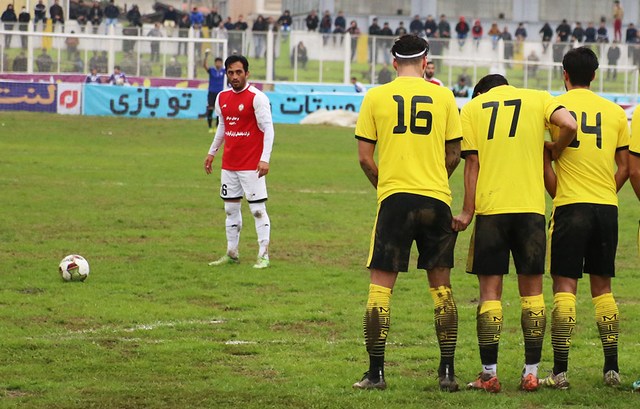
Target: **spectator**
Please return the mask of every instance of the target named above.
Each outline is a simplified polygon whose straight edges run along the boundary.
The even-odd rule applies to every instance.
[[[171,57],[170,62],[167,64],[166,69],[166,76],[169,77],[181,77],[182,75],[182,68],[179,62],[178,63],[175,57]]]
[[[367,90],[366,89],[363,84],[358,81],[356,77],[351,77],[351,83],[353,84],[355,92],[358,93],[363,93]]]
[[[67,59],[71,61],[73,56],[77,51],[79,43],[79,38],[71,36],[70,36],[65,39],[65,44],[67,48]],[[69,33],[72,34],[76,34],[73,30]]]
[[[634,25],[634,23],[629,23],[627,30],[626,29],[625,43],[635,43],[637,38],[637,34],[638,32]]]
[[[393,32],[390,27],[388,22],[384,22],[383,26],[380,32],[380,37],[384,37],[378,41],[380,50],[386,64],[390,64],[390,51],[392,44],[391,38],[394,36]]]
[[[505,60],[510,60],[514,57],[514,45],[511,33],[509,31],[507,26],[505,26],[501,34],[501,38],[504,43],[504,56]],[[511,63],[508,61],[504,64],[507,68],[511,68]]]
[[[244,21],[243,16],[244,15],[240,15],[239,14],[238,19],[234,25],[234,29],[240,31],[246,31],[248,28],[248,24]]]
[[[566,47],[566,43],[561,40],[562,36],[558,35],[555,42],[552,47],[553,62],[558,64],[562,63],[565,52]],[[557,74],[562,74],[562,66],[557,64],[554,68],[554,72]]]
[[[375,52],[379,45],[379,39],[376,37],[380,35],[381,29],[378,23],[378,18],[374,16],[372,23],[369,27],[368,31],[369,35],[368,43],[369,53],[369,61],[370,63],[374,61]]]
[[[331,15],[329,10],[326,10],[320,22],[319,27],[319,32],[322,33],[323,39],[323,46],[324,44],[325,46],[328,41],[331,32],[332,26],[332,20]]]
[[[422,36],[424,31],[424,25],[421,20],[419,15],[417,14],[416,14],[410,24],[409,29],[410,33],[418,36]]]
[[[150,44],[151,56],[150,60],[153,62],[159,62],[160,58],[160,52],[159,54],[160,46],[160,41],[151,41]],[[154,37],[159,38],[164,36],[161,30],[161,24],[157,21],[147,35],[149,37]]]
[[[104,15],[106,19],[106,34],[109,34],[110,27],[114,27],[114,31],[120,14],[120,11],[116,5],[115,7],[115,0],[110,0],[109,4],[105,7],[104,11]]]
[[[568,42],[572,30],[566,19],[563,19],[556,29],[555,32],[559,37],[561,42]]]
[[[130,24],[131,27],[137,27],[142,28],[141,14],[137,5],[133,5],[126,15],[127,20]]]
[[[93,34],[97,34],[98,30],[103,18],[103,13],[99,3],[96,1],[94,1],[88,13],[87,18],[90,23],[91,21]]]
[[[190,18],[191,26],[197,31],[201,30],[202,26],[204,25],[205,19],[203,13],[199,11],[197,7],[193,7],[191,12],[190,14]]]
[[[424,31],[427,38],[432,38],[437,36],[438,34],[438,26],[434,19],[432,15],[428,15],[425,21],[424,26]]]
[[[587,27],[585,31],[585,43],[587,44],[596,42],[597,32],[594,26],[594,22],[589,22]]]
[[[457,34],[458,44],[461,51],[466,41],[466,39],[470,30],[469,26],[466,22],[464,16],[460,16],[459,21],[455,26],[455,30]]]
[[[164,12],[162,23],[166,31],[167,37],[173,37],[174,31],[179,21],[177,12],[173,6],[169,5],[167,9]]]
[[[85,79],[85,83],[90,84],[99,84],[103,81],[101,81],[101,77],[98,73],[97,69],[95,66],[91,66],[90,71],[90,72]]]
[[[515,36],[517,41],[521,42],[525,40],[526,40],[528,34],[523,22],[519,22],[517,27],[514,33]]]
[[[404,26],[404,22],[400,20],[399,25],[396,29],[394,34],[395,34],[396,37],[400,37],[407,34],[407,31],[405,27]]]
[[[377,79],[378,84],[382,85],[388,83],[392,81],[392,76],[387,63],[385,63],[381,69],[378,74],[378,81]]]
[[[232,21],[232,20],[231,16],[228,16],[223,26],[227,31],[230,31],[235,30],[235,25]]]
[[[617,77],[617,67],[618,61],[621,55],[621,52],[617,40],[614,40],[612,44],[607,51],[607,55],[608,65],[614,68],[607,69],[606,80],[609,80],[611,72],[613,72],[612,79],[615,81]]]
[[[624,16],[624,12],[623,8],[620,3],[620,1],[616,0],[613,6],[614,30],[614,41],[621,42],[621,35],[622,21]]]
[[[128,82],[125,73],[123,72],[122,71],[120,66],[116,65],[115,67],[114,65],[114,71],[109,78],[108,83],[114,85],[123,85],[128,84]]]
[[[476,51],[479,47],[480,41],[482,37],[483,33],[483,28],[479,19],[476,19],[472,28],[471,29],[472,37],[474,41],[476,47]],[[497,24],[496,27],[497,29]]]
[[[317,13],[315,9],[314,8],[306,18],[305,20],[308,31],[313,32],[317,30],[319,23],[319,19]]]
[[[278,18],[277,23],[280,28],[280,30],[283,34],[282,38],[283,42],[287,37],[289,32],[290,32],[292,24],[292,18],[289,10],[285,10],[283,14]]]
[[[96,66],[98,70],[98,72],[103,73],[107,73],[108,61],[107,55],[107,51],[103,50],[99,56],[97,58],[97,62]]]
[[[596,41],[599,43],[609,43],[607,27],[605,22],[601,22],[599,27],[596,32],[597,38],[596,36]]]
[[[59,4],[59,0],[54,0],[54,4],[49,8],[50,17],[52,20],[53,25],[58,24],[59,24],[64,27],[64,13],[62,8]]]
[[[355,20],[352,20],[348,29],[347,30],[351,37],[351,60],[353,61],[354,58],[356,53],[357,47],[358,38],[359,38],[361,32]]]
[[[336,43],[336,35],[339,35],[340,39],[340,45],[344,44],[343,43],[344,37],[343,35],[346,31],[346,20],[342,10],[340,10],[334,22],[334,29],[333,31],[334,35],[333,40],[334,46]]]
[[[218,9],[215,7],[213,7],[210,12],[206,17],[205,21],[205,25],[207,26],[210,32],[219,27],[222,21],[222,16],[218,13]]]
[[[424,73],[424,77],[425,81],[426,81],[439,86],[444,86],[443,82],[435,77],[435,71],[436,69],[435,64],[433,61],[429,61],[426,65]]]
[[[42,48],[41,53],[36,59],[36,65],[38,69],[39,72],[51,72],[52,64],[53,66],[53,61],[51,57],[47,52],[47,48]]]
[[[3,25],[4,30],[11,31],[13,30],[14,25],[13,23],[17,22],[17,17],[15,13],[13,4],[8,4],[6,9],[0,17],[0,21],[4,24]],[[5,48],[10,48],[12,36],[11,34],[5,34]]]
[[[75,19],[77,23],[80,27],[82,33],[84,33],[86,28],[88,10],[85,8],[83,0],[79,0],[78,5],[75,9]]]
[[[575,26],[572,33],[571,34],[572,38],[573,36],[577,42],[582,43],[585,35],[585,31],[580,22],[576,22]]]
[[[183,38],[187,38],[191,24],[190,20],[189,15],[185,13],[180,18],[178,25],[178,37]],[[177,54],[180,55],[182,54],[185,55],[187,54],[187,41],[180,41],[178,44],[178,50]]]
[[[18,27],[20,31],[24,32],[28,31],[28,28],[31,17],[25,6],[23,6],[19,15],[18,16]],[[28,44],[28,35],[20,35],[22,49],[26,49]]]
[[[531,50],[531,53],[528,55],[527,60],[530,64],[527,64],[527,71],[529,76],[533,78],[537,78],[538,63],[540,60],[536,53],[535,54],[535,50]]]
[[[451,37],[451,30],[450,25],[446,18],[446,14],[441,14],[439,23],[438,24],[438,33],[440,38],[443,39],[450,39]]]
[[[46,5],[43,4],[43,0],[38,0],[38,3],[35,5],[34,10],[34,24],[36,24],[41,21],[43,22],[43,25],[46,24],[47,19],[46,16],[46,12],[47,10]]]
[[[492,49],[494,50],[497,48],[498,42],[502,37],[502,33],[499,29],[497,23],[498,22],[493,22],[487,34],[491,38],[492,44]],[[510,38],[510,33],[509,36]]]
[[[79,51],[75,51],[77,52],[74,52],[71,58],[72,66],[72,72],[79,73],[85,72],[84,71],[84,62],[81,57]]]
[[[539,32],[540,35],[541,33],[542,41],[543,53],[546,53],[547,50],[550,42],[553,36],[553,31],[551,27],[548,22],[545,22],[543,26]]]
[[[469,87],[465,76],[461,75],[460,75],[457,82],[452,89],[452,91],[455,97],[469,97]]]
[[[252,27],[252,30],[255,47],[255,58],[258,59],[263,57],[265,53],[266,49],[266,42],[267,32],[269,27],[267,22],[262,15],[258,15]]]
[[[27,58],[24,51],[20,51],[19,55],[15,57],[12,67],[12,71],[17,72],[26,72],[27,70]]]
[[[303,69],[306,69],[306,65],[308,60],[307,49],[301,40],[297,45],[292,51],[291,58],[291,66],[294,67],[296,60],[299,65],[301,65]]]

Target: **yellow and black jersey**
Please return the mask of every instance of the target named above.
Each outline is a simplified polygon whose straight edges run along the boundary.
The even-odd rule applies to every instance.
[[[436,198],[450,205],[451,197],[445,160],[445,142],[461,138],[461,125],[457,106],[451,90],[435,85],[417,77],[398,77],[390,83],[370,89],[365,96],[361,106],[355,131],[356,139],[377,144],[379,169],[377,190],[378,202],[395,193],[412,193]]]
[[[543,173],[543,159],[545,132],[551,116],[560,106],[548,92],[516,88],[512,86],[504,85],[493,88],[487,92],[476,97],[464,106],[461,113],[463,133],[462,152],[463,156],[477,153],[480,165],[476,189],[476,214],[483,215],[514,213],[530,213],[545,214],[545,195]]]
[[[597,95],[589,89],[580,88],[571,90],[555,99],[567,108],[576,119],[578,127],[576,138],[561,154],[554,167],[557,177],[557,188],[553,206],[559,206],[576,203],[587,203],[617,205],[618,203],[615,175],[616,169],[615,156],[616,150],[629,148],[629,128],[624,110],[617,104]],[[558,136],[558,128],[551,126],[551,134],[555,140]]]
[[[636,108],[634,111],[631,124],[631,137],[629,147],[630,154],[637,156],[640,156],[640,109]]]

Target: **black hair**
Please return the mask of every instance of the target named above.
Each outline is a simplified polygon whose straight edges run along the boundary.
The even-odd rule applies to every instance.
[[[472,95],[472,99],[479,95],[487,92],[493,88],[498,86],[505,85],[509,85],[507,79],[503,76],[499,74],[489,74],[480,79],[475,86]]]
[[[221,61],[222,63],[223,59],[221,57],[217,57],[213,60],[215,61],[218,62],[216,61]]]
[[[577,86],[589,86],[594,77],[595,73],[599,66],[598,59],[594,52],[589,47],[582,47],[572,49],[565,54],[562,62],[563,68],[566,72],[572,85]]]
[[[249,64],[247,58],[241,55],[231,55],[226,59],[224,63],[225,69],[229,69],[230,65],[237,62],[241,62],[243,66],[244,72],[248,72],[249,68]]]
[[[419,61],[426,56],[429,50],[429,45],[426,40],[413,34],[405,34],[395,40],[391,49],[391,53],[399,63],[406,63],[411,64]],[[400,56],[411,56],[412,55],[423,53],[417,57],[409,58],[404,58]]]

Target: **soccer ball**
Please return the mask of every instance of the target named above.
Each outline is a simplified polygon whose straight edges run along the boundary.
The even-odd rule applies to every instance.
[[[124,78],[120,77],[116,78],[116,85],[124,85]]]
[[[64,281],[84,281],[88,277],[90,270],[89,265],[86,259],[79,255],[69,255],[62,259],[59,265],[59,272]]]

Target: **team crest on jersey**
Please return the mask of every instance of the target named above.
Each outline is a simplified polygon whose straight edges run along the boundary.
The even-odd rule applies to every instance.
[[[240,111],[243,111],[244,107],[244,104],[240,104],[238,107],[239,112]]]

